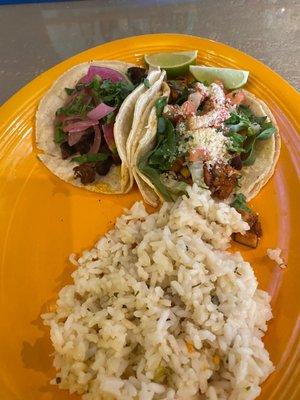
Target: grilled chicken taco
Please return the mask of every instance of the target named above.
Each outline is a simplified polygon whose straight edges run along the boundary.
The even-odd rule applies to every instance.
[[[150,113],[143,137],[139,142],[133,161],[132,167],[140,189],[146,201],[155,207],[162,200],[171,201],[184,192],[187,185],[195,183],[210,190],[213,197],[230,202],[245,216],[258,237],[261,233],[260,223],[245,203],[254,197],[272,176],[279,154],[281,140],[276,122],[268,107],[251,93],[242,89],[231,91],[225,90],[221,80],[206,85],[186,77],[168,81],[165,88],[160,91],[160,96]]]
[[[104,193],[126,193],[133,184],[132,173],[128,165],[126,150],[126,143],[135,120],[139,120],[139,115],[133,111],[140,96],[149,91],[147,99],[151,100],[151,87],[163,73],[159,69],[151,71],[147,76],[146,70],[135,65],[117,61],[94,61],[80,64],[65,72],[53,85],[41,101],[36,116],[36,138],[37,146],[43,153],[39,155],[40,160],[58,177],[77,186],[82,186],[88,190]],[[139,113],[143,113],[147,104],[146,100],[140,108]]]

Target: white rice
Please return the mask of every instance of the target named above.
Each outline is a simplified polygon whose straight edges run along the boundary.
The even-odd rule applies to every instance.
[[[50,327],[51,340],[55,349],[54,365],[57,370],[56,382],[60,388],[81,394],[84,400],[119,399],[125,400],[178,399],[210,399],[239,400],[256,398],[260,392],[260,385],[272,371],[273,367],[263,343],[262,338],[267,328],[266,322],[272,317],[267,293],[257,288],[257,282],[250,264],[244,261],[239,253],[232,254],[224,250],[228,247],[232,232],[243,232],[249,227],[234,209],[223,203],[218,203],[211,199],[209,193],[194,186],[188,190],[188,194],[173,204],[164,203],[158,212],[149,215],[141,202],[135,203],[133,207],[117,220],[115,228],[109,232],[89,251],[85,251],[77,261],[77,269],[72,275],[74,283],[65,287],[60,291],[56,312],[43,315],[44,322]]]
[[[268,249],[267,250],[267,256],[272,260],[276,262],[279,267],[283,269],[284,267],[285,269],[286,265],[282,257],[281,256],[282,250],[279,248],[272,249],[270,248]]]

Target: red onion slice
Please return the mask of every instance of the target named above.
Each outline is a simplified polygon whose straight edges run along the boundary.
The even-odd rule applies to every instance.
[[[87,119],[87,120],[80,121],[68,124],[63,128],[64,132],[74,133],[75,132],[80,132],[85,130],[92,126],[98,125],[98,121],[96,120]]]
[[[98,153],[101,143],[101,133],[100,129],[98,125],[95,125],[93,128],[95,133],[94,136],[94,140],[92,145],[89,151],[89,154],[94,154]]]
[[[78,143],[81,139],[84,134],[86,134],[86,131],[80,131],[78,132],[69,133],[68,136],[68,142],[69,146],[72,146]]]
[[[114,124],[110,124],[106,125],[102,125],[103,135],[104,133],[104,138],[108,146],[112,153],[116,155],[117,154],[116,143],[115,145],[113,126],[114,128]]]
[[[99,105],[94,108],[94,109],[87,113],[87,117],[93,120],[99,120],[112,112],[117,108],[109,106],[104,103],[100,103]]]
[[[116,82],[125,80],[125,77],[119,72],[110,68],[104,67],[94,66],[90,66],[87,74],[82,78],[81,77],[80,83],[82,83],[86,84],[91,82],[96,75],[100,77],[104,80],[110,80],[114,83]]]
[[[75,122],[81,121],[82,119],[83,118],[79,115],[70,115],[68,116],[63,114],[56,117],[57,121],[64,123],[66,122],[70,123],[70,121]]]

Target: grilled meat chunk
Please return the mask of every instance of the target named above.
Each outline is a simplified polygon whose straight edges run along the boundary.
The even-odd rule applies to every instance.
[[[68,142],[62,142],[60,146],[62,159],[64,160],[68,158],[72,155],[76,153],[76,151],[75,147],[71,146],[69,146]]]
[[[249,211],[243,210],[238,210],[238,211],[241,215],[244,221],[247,222],[250,228],[245,234],[238,233],[234,233],[233,236],[233,240],[239,243],[247,246],[252,248],[256,248],[258,244],[259,239],[262,235],[262,229],[258,214],[253,213]]]
[[[83,163],[73,168],[75,178],[80,178],[82,184],[88,184],[94,182],[94,181],[96,177],[96,170],[95,163]]]
[[[239,172],[229,165],[222,163],[216,163],[215,165],[211,166],[204,164],[203,172],[204,176],[204,182],[209,188],[213,196],[221,200],[227,199],[231,193],[232,193],[238,182]]]
[[[131,67],[127,69],[127,74],[129,78],[134,85],[139,85],[146,77],[146,69],[138,67]]]
[[[108,157],[106,160],[100,161],[97,162],[95,168],[96,168],[96,172],[101,176],[106,176],[109,171],[113,163],[113,159],[112,157]]]

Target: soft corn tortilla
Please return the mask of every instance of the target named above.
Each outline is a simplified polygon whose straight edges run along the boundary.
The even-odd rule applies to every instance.
[[[281,145],[281,139],[277,123],[272,113],[266,104],[251,93],[245,90],[243,90],[247,100],[246,104],[255,116],[267,116],[270,120],[276,129],[275,134],[270,138],[266,140],[257,142],[255,146],[256,159],[253,165],[249,166],[244,166],[241,172],[242,176],[240,183],[241,186],[239,192],[244,194],[248,201],[255,197],[272,176],[273,174],[279,157]]]
[[[274,117],[266,104],[251,93],[245,90],[243,90],[247,100],[247,104],[252,112],[257,116],[267,116],[276,128],[275,134],[267,140],[257,142],[255,149],[257,156],[254,164],[250,166],[244,166],[241,172],[242,176],[240,182],[241,187],[237,192],[243,193],[248,201],[255,197],[272,176],[274,172],[279,156],[281,144],[281,140],[278,126]],[[138,168],[139,160],[146,154],[153,149],[156,143],[157,118],[154,106],[150,113],[143,137],[140,141],[137,148],[134,159],[133,173],[138,184],[140,190],[146,202],[153,206],[157,206],[163,201],[163,197],[152,183]],[[169,93],[165,91],[164,96]]]
[[[159,97],[169,97],[170,93],[170,88],[164,81],[160,91],[155,94],[148,105],[151,105],[151,110],[149,114],[148,122],[141,132],[140,137],[136,142],[136,150],[132,157],[132,167],[133,175],[140,191],[142,193],[143,197],[147,203],[156,208],[160,203],[164,201],[163,197],[160,193],[155,187],[149,178],[139,171],[138,167],[138,163],[140,159],[155,147],[156,141],[157,122],[156,109],[153,105]]]
[[[117,115],[114,127],[114,135],[117,149],[121,162],[120,166],[113,165],[107,175],[102,177],[98,176],[93,184],[83,185],[79,179],[75,179],[73,169],[78,163],[62,159],[59,145],[54,142],[54,122],[56,110],[61,107],[66,103],[68,96],[65,91],[65,87],[74,87],[79,80],[87,73],[91,65],[110,68],[118,71],[125,75],[128,68],[136,65],[118,61],[90,61],[75,66],[64,73],[52,86],[42,99],[39,105],[36,115],[36,139],[37,147],[42,153],[38,155],[39,159],[45,164],[50,171],[63,180],[79,187],[83,187],[88,190],[100,193],[125,193],[131,189],[133,182],[132,173],[129,167],[126,154],[126,142],[132,126],[135,105],[139,97],[148,90],[144,84],[139,85],[123,102]],[[153,85],[161,73],[158,69],[149,73],[148,79]]]
[[[142,94],[138,99],[136,103],[131,130],[129,134],[128,139],[126,143],[126,154],[129,165],[130,170],[133,171],[133,158],[141,138],[142,138],[144,129],[148,119],[150,112],[154,105],[157,99],[161,96],[160,91],[164,80],[166,76],[166,71],[161,71],[155,83],[150,82],[150,86],[148,91]],[[133,175],[131,175],[131,180],[130,185],[134,184],[133,183]]]

